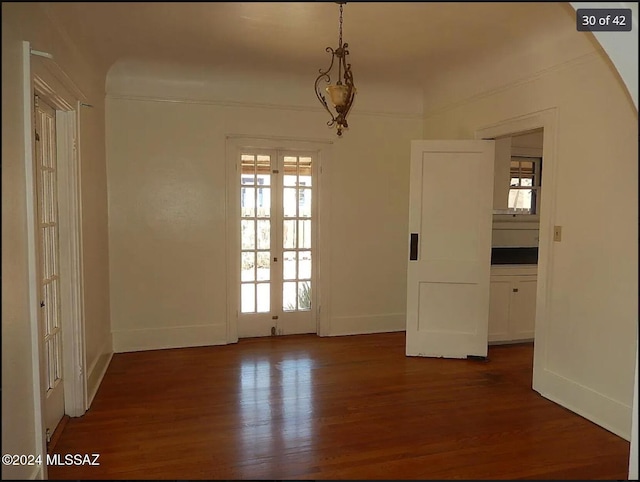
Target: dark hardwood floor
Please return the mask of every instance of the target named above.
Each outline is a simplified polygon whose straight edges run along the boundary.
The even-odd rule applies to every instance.
[[[579,416],[541,397],[531,389],[533,344],[490,347],[488,362],[405,357],[404,333],[327,338],[296,336],[242,340],[236,345],[152,351],[115,355],[90,410],[82,417],[69,419],[55,448],[56,454],[100,454],[98,466],[49,466],[49,477],[53,479],[525,479],[627,479],[629,443]]]

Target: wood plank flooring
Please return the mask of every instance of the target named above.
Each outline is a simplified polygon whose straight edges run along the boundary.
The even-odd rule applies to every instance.
[[[405,357],[404,332],[329,338],[308,335],[241,340],[237,345],[150,351],[115,355],[90,410],[82,417],[69,419],[55,448],[56,454],[100,454],[98,466],[49,466],[50,479],[516,479],[627,479],[629,443],[581,417],[541,397],[531,389],[533,344],[490,347],[488,362]]]

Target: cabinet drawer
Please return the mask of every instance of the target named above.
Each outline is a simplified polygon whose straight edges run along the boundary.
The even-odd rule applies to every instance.
[[[493,279],[494,276],[537,276],[537,265],[502,265],[498,266],[492,266],[490,269],[490,275]]]

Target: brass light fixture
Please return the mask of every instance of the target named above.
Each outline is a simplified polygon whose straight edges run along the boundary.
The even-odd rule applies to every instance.
[[[349,127],[346,118],[352,106],[356,91],[353,81],[353,75],[351,71],[351,64],[346,62],[346,58],[349,54],[347,42],[343,44],[342,35],[343,13],[343,6],[347,1],[335,1],[340,5],[339,28],[339,42],[337,50],[327,46],[325,50],[331,54],[331,62],[327,70],[319,69],[320,75],[316,78],[315,85],[315,91],[318,99],[332,117],[326,124],[330,127],[337,126],[337,136],[342,136],[342,130]],[[322,80],[329,84],[325,89],[335,110],[335,113],[330,109],[326,99],[319,86]],[[330,74],[335,62],[338,66],[337,80],[334,85],[331,82],[331,78]]]

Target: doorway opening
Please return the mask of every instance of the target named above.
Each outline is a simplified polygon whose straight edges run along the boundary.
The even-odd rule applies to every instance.
[[[519,132],[497,138],[494,172],[494,203],[493,216],[488,345],[534,342],[537,281],[537,269],[541,204],[544,128]]]
[[[557,108],[550,108],[502,121],[477,130],[475,134],[476,139],[495,139],[497,143],[502,138],[542,130],[542,157],[544,166],[540,172],[539,209],[536,215],[538,224],[538,243],[537,262],[535,270],[535,287],[534,346],[532,388],[540,393],[544,393],[546,384],[548,384],[548,370],[546,353],[549,315],[548,310],[552,287],[550,278],[553,268],[553,245],[558,238],[553,236],[558,226],[554,226],[557,170],[556,150]],[[509,161],[512,154],[509,146]]]

